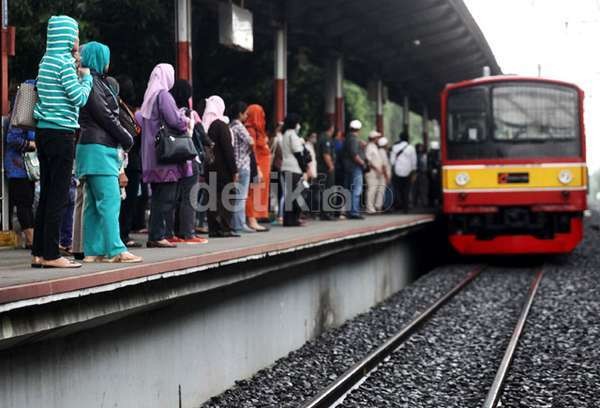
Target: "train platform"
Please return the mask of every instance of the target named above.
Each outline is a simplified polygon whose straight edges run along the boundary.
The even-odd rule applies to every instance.
[[[134,249],[135,254],[143,257],[145,262],[138,264],[113,264],[103,263],[85,264],[79,269],[31,269],[29,250],[3,250],[0,254],[0,311],[5,310],[7,303],[36,299],[38,305],[41,297],[45,303],[53,298],[80,296],[85,293],[116,289],[115,285],[134,284],[149,280],[169,277],[164,275],[178,271],[181,275],[214,268],[222,265],[242,262],[246,260],[263,258],[286,252],[294,252],[304,249],[386,232],[405,229],[433,222],[433,215],[425,214],[413,215],[382,215],[369,217],[364,220],[352,221],[347,220],[334,222],[311,221],[303,228],[286,228],[276,225],[267,233],[244,234],[239,238],[216,238],[203,245],[181,245],[173,249]],[[136,237],[142,242],[147,236],[141,235]]]

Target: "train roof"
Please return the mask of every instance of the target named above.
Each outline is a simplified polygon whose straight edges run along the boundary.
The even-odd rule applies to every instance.
[[[455,89],[484,84],[502,82],[535,82],[552,84],[574,88],[579,92],[583,93],[583,90],[578,86],[576,84],[560,80],[545,78],[514,75],[497,75],[493,76],[489,76],[472,79],[446,85],[444,91],[445,92]]]

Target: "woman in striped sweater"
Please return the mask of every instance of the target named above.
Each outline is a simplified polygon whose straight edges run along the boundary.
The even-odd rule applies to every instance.
[[[48,23],[46,52],[40,62],[37,83],[39,100],[34,109],[34,116],[37,120],[36,140],[40,165],[40,198],[36,216],[32,263],[32,267],[67,268],[75,268],[82,265],[60,257],[58,245],[61,216],[67,204],[69,187],[73,167],[75,132],[78,128],[79,109],[85,105],[92,87],[92,79],[89,69],[77,68],[73,54],[78,51],[79,41],[78,22],[67,16],[52,16]]]

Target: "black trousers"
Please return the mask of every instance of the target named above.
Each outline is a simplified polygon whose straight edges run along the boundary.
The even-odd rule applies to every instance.
[[[396,210],[402,210],[407,213],[409,206],[409,197],[411,186],[410,176],[405,177],[401,177],[394,175],[392,179],[393,184],[394,188],[394,201]]]
[[[234,207],[234,201],[228,197],[223,195],[223,190],[228,183],[222,181],[218,181],[215,189],[211,189],[211,195],[214,190],[217,196],[213,198],[209,197],[209,208],[207,212],[207,220],[210,235],[226,233],[233,231],[232,222],[232,211]]]
[[[128,183],[125,189],[126,193],[126,198],[121,202],[120,219],[119,217],[121,238],[124,243],[127,243],[130,239],[129,235],[133,228],[135,218],[139,200],[138,193],[140,187],[142,174],[139,170],[130,170],[126,167],[125,172],[128,179]]]
[[[17,212],[16,211],[17,217],[22,230],[33,228],[35,223],[33,210],[35,183],[27,178],[13,178],[8,179],[9,193],[9,199],[10,203],[9,208],[9,219],[12,229],[13,207],[16,206]]]
[[[163,239],[168,238],[167,234],[168,220],[172,220],[174,215],[177,190],[177,182],[167,182],[165,183],[152,183],[151,186],[152,191],[150,215],[149,226],[149,241],[159,241]]]
[[[74,150],[74,134],[64,131],[38,128],[36,132],[36,142],[40,167],[40,197],[35,222],[35,229],[32,254],[47,260],[54,260],[60,257],[58,248],[61,219],[69,199],[69,190],[73,168]]]
[[[297,199],[292,199],[292,194],[302,177],[302,174],[284,171],[282,174],[284,179],[285,187],[283,215],[283,226],[296,226],[300,225],[299,218],[300,218],[301,208]]]
[[[192,176],[185,177],[179,180],[177,188],[176,210],[175,211],[173,225],[170,230],[176,237],[187,239],[192,238],[195,234],[195,222],[196,216],[195,212],[197,207],[198,197],[192,197],[192,193],[198,182],[198,174],[195,172]]]
[[[319,211],[321,217],[333,217],[336,213],[331,209],[336,208],[336,202],[332,202],[336,197],[331,195],[332,191],[332,188],[335,184],[335,175],[333,171],[328,173],[319,173],[318,178],[320,190]]]

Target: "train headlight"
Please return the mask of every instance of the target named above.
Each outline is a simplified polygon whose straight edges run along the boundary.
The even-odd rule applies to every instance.
[[[559,182],[566,185],[572,182],[573,178],[573,174],[568,170],[563,170],[559,173],[558,178]]]
[[[455,181],[457,185],[462,187],[466,185],[470,182],[470,177],[467,173],[463,172],[459,173],[458,173],[455,178]]]

